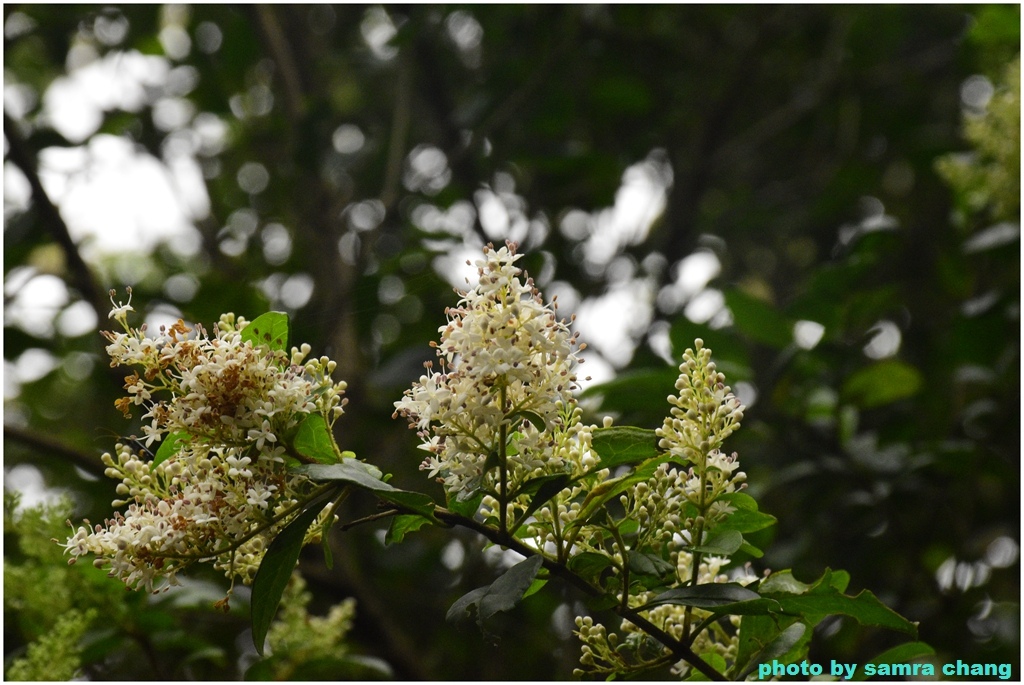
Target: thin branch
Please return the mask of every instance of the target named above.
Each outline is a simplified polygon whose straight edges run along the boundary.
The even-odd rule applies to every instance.
[[[403,53],[397,66],[398,73],[395,91],[395,99],[386,170],[380,199],[389,213],[398,198],[407,141],[411,119],[411,83],[412,65]]]
[[[592,597],[603,597],[605,592],[569,570],[566,566],[544,556],[511,536],[491,528],[470,518],[464,517],[441,507],[435,507],[435,516],[442,521],[451,525],[465,527],[477,532],[496,544],[506,547],[526,557],[541,555],[543,561],[543,565],[549,572],[573,585]],[[727,680],[724,676],[697,655],[688,645],[681,642],[653,624],[636,610],[618,605],[615,609],[617,614],[633,623],[670,650],[676,659],[685,660],[707,677],[716,681],[723,681]]]
[[[30,186],[33,202],[42,224],[63,250],[72,276],[72,283],[80,292],[84,300],[92,306],[99,321],[105,320],[109,309],[106,298],[95,282],[92,272],[82,258],[77,246],[71,237],[67,226],[56,207],[50,199],[42,185],[38,175],[35,159],[15,122],[4,112],[4,134],[8,142],[8,157],[25,176]]]
[[[19,442],[38,451],[53,455],[69,461],[86,472],[98,476],[103,476],[106,468],[99,458],[78,450],[41,434],[21,428],[4,424],[4,440],[11,440]]]
[[[257,28],[267,49],[278,68],[285,95],[285,101],[289,116],[293,124],[302,120],[306,111],[305,96],[300,74],[295,57],[272,6],[260,4],[253,7],[252,11]]]
[[[335,528],[340,532],[344,532],[357,526],[401,514],[400,509],[392,508],[384,511],[347,522],[343,524],[338,524]]]

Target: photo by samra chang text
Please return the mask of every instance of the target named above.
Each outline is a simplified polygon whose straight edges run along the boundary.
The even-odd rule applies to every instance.
[[[1010,679],[1012,675],[1012,664],[974,663],[967,663],[960,660],[940,665],[929,663],[870,663],[861,665],[832,660],[826,674],[849,680],[856,676],[871,677],[923,676],[930,677],[944,676],[949,677],[993,677],[1004,680]],[[783,664],[774,659],[771,663],[763,663],[758,666],[758,677],[763,680],[771,678],[805,676],[820,676],[826,673],[824,665],[805,660],[800,663]]]

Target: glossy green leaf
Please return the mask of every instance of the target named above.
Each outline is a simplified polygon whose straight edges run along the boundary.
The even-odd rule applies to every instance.
[[[306,464],[291,468],[291,472],[305,475],[315,481],[337,481],[346,482],[362,489],[371,491],[378,497],[435,521],[434,510],[435,504],[430,496],[422,493],[401,490],[381,480],[379,469],[355,459],[347,459],[335,464]]]
[[[658,606],[667,604],[691,606],[703,609],[710,609],[740,602],[759,599],[760,595],[756,592],[736,583],[708,583],[699,585],[675,588],[662,593],[640,608],[645,610]]]
[[[613,426],[606,428],[599,428],[593,431],[592,448],[599,456],[598,469],[611,468],[621,465],[638,463],[657,456],[659,452],[658,447],[658,439],[655,431],[629,426]]]
[[[631,572],[643,575],[655,576],[661,578],[674,574],[677,569],[672,563],[653,554],[639,552],[634,550],[629,550],[628,557],[628,565]]]
[[[267,312],[257,317],[244,328],[241,333],[242,342],[250,342],[255,346],[265,345],[273,351],[283,351],[287,352],[289,339],[289,319],[287,314],[280,312]]]
[[[308,529],[327,503],[326,499],[311,505],[287,526],[281,532],[268,547],[252,584],[251,614],[253,640],[258,653],[262,656],[266,636],[288,582],[297,562]]]
[[[404,514],[393,517],[386,533],[384,541],[385,545],[401,543],[406,535],[432,523],[431,520],[418,514]]]
[[[339,459],[335,449],[335,444],[331,435],[330,428],[322,415],[318,414],[309,414],[298,425],[292,446],[297,453],[320,464],[331,464],[338,463]]]
[[[518,496],[533,494],[534,495],[529,504],[519,518],[517,524],[512,528],[516,529],[524,522],[539,508],[564,489],[571,481],[569,474],[555,474],[535,478],[525,482],[516,494]]]
[[[846,379],[842,391],[844,398],[862,408],[874,408],[913,396],[920,390],[923,381],[920,370],[898,359],[886,359],[855,372]]]
[[[164,435],[160,445],[154,457],[151,467],[155,467],[173,456],[179,451],[181,443],[188,440],[189,434],[185,432],[175,432]]]
[[[608,568],[613,564],[612,560],[605,555],[594,552],[582,552],[571,557],[567,565],[570,571],[590,582],[595,585],[600,586],[600,577],[604,570]]]
[[[525,599],[540,591],[548,582],[548,578],[535,578],[528,589],[524,593],[522,598]]]
[[[735,553],[741,546],[743,542],[743,538],[742,534],[735,530],[727,529],[716,529],[708,536],[702,544],[688,549],[693,552],[697,552],[723,556],[729,556]]]
[[[701,654],[700,657],[706,664],[719,673],[724,673],[728,665],[723,656],[714,651]],[[707,682],[707,677],[696,668],[691,668],[687,676],[683,681],[696,682]]]

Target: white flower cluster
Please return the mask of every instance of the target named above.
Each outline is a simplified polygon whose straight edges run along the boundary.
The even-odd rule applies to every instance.
[[[703,346],[703,340],[697,339],[695,343],[696,353],[691,349],[685,350],[682,364],[679,368],[680,374],[675,386],[680,396],[669,396],[671,412],[657,433],[661,439],[660,446],[674,456],[685,459],[696,465],[702,461],[703,457],[719,449],[725,439],[737,429],[743,417],[743,407],[724,382],[725,378],[711,360],[711,351]]]
[[[723,572],[730,558],[722,556],[701,556],[687,550],[696,540],[705,540],[708,532],[735,510],[721,496],[744,488],[746,477],[738,468],[737,455],[726,456],[720,449],[724,440],[738,428],[743,416],[743,407],[724,383],[725,378],[710,360],[711,353],[698,338],[693,349],[686,349],[676,386],[680,396],[670,396],[671,412],[657,432],[660,449],[689,465],[685,470],[661,463],[651,478],[619,498],[627,518],[637,521],[637,545],[645,542],[654,551],[666,550],[675,567],[676,581],[700,584],[734,582],[746,585],[756,579],[748,567],[733,573],[732,579]],[[695,637],[684,634],[711,613],[675,604],[663,604],[643,612],[644,618],[677,640],[692,640],[691,648],[698,654],[717,653],[728,662],[735,658],[738,645],[739,617],[730,617],[731,630],[716,622]],[[618,649],[621,640],[636,642],[644,633],[627,619],[620,624],[625,638],[610,632],[590,618],[577,618],[577,633],[583,643],[580,673],[613,673],[626,666]],[[643,606],[654,598],[655,593],[646,591],[629,595],[630,607]],[[690,666],[681,660],[672,671],[685,676]],[[623,564],[621,556],[613,560]]]
[[[557,320],[555,306],[546,306],[532,283],[514,263],[520,258],[512,242],[499,250],[486,246],[483,259],[478,261],[479,285],[464,294],[458,307],[447,309],[448,324],[440,328],[440,341],[436,345],[441,371],[433,371],[433,364],[396,404],[395,416],[405,416],[423,439],[421,447],[431,454],[420,467],[442,480],[449,493],[487,488],[490,473],[485,474],[485,465],[493,455],[506,454],[510,483],[517,482],[540,469],[550,471],[559,469],[552,431],[562,423],[562,408],[573,404],[578,348],[565,322]],[[515,431],[515,449],[508,450],[508,440]]]
[[[101,525],[80,527],[64,545],[73,563],[82,555],[95,554],[97,566],[106,567],[130,587],[150,590],[159,576],[175,585],[177,572],[196,562],[210,560],[230,578],[251,582],[269,542],[298,512],[313,487],[309,480],[286,473],[284,436],[311,412],[320,413],[331,422],[342,413],[344,383],[333,383],[329,376],[335,363],[324,358],[301,365],[310,348],[293,349],[290,355],[241,339],[246,320],[224,314],[212,339],[199,327],[196,337],[186,337],[190,330],[180,321],[154,339],[145,337],[145,327],[134,330],[126,325],[130,305],[116,305],[110,316],[122,323],[125,333],[106,333],[112,364],[142,367],[125,380],[128,395],[115,403],[127,415],[133,405],[145,408],[147,445],[168,436],[175,441],[174,454],[158,463],[119,443],[115,456],[103,454],[107,476],[121,480],[113,507],[128,507]],[[309,542],[320,533],[317,524],[306,534]]]
[[[103,332],[110,343],[106,349],[112,365],[140,367],[124,381],[128,395],[115,404],[128,417],[133,406],[144,406],[149,423],[143,426],[147,447],[167,433],[183,432],[213,443],[241,447],[255,444],[261,451],[269,442],[278,455],[284,450],[276,441],[309,413],[318,412],[333,419],[342,414],[344,382],[335,384],[330,378],[336,363],[324,357],[305,362],[311,347],[292,348],[291,354],[242,341],[242,330],[249,324],[244,318],[223,314],[212,338],[198,325],[195,337],[187,337],[191,330],[180,320],[154,338],[145,336],[146,328],[130,329],[126,320],[130,305],[117,305],[110,315],[122,323],[125,332]],[[173,399],[153,401],[154,393],[168,391]]]

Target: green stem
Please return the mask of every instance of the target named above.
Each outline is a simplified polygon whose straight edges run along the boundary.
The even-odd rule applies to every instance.
[[[620,605],[622,609],[629,609],[628,603],[630,582],[628,549],[617,528],[612,527],[609,530],[612,534],[621,552],[623,560],[622,567],[622,595]]]
[[[702,544],[705,519],[705,515],[708,507],[706,500],[707,451],[702,450],[700,457],[701,461],[700,468],[700,486],[697,524],[695,534],[695,539],[690,542],[697,548]],[[703,553],[695,550],[692,554],[691,575],[690,584],[695,587],[698,583],[699,568]],[[690,636],[690,630],[692,618],[692,607],[687,606],[684,614],[683,639],[688,640]]]
[[[499,427],[499,442],[498,446],[500,486],[499,491],[499,522],[501,532],[507,534],[507,488],[508,484],[507,453],[507,423],[504,418]],[[502,381],[499,392],[501,411],[505,415],[505,407],[507,400],[507,392],[506,385]]]

